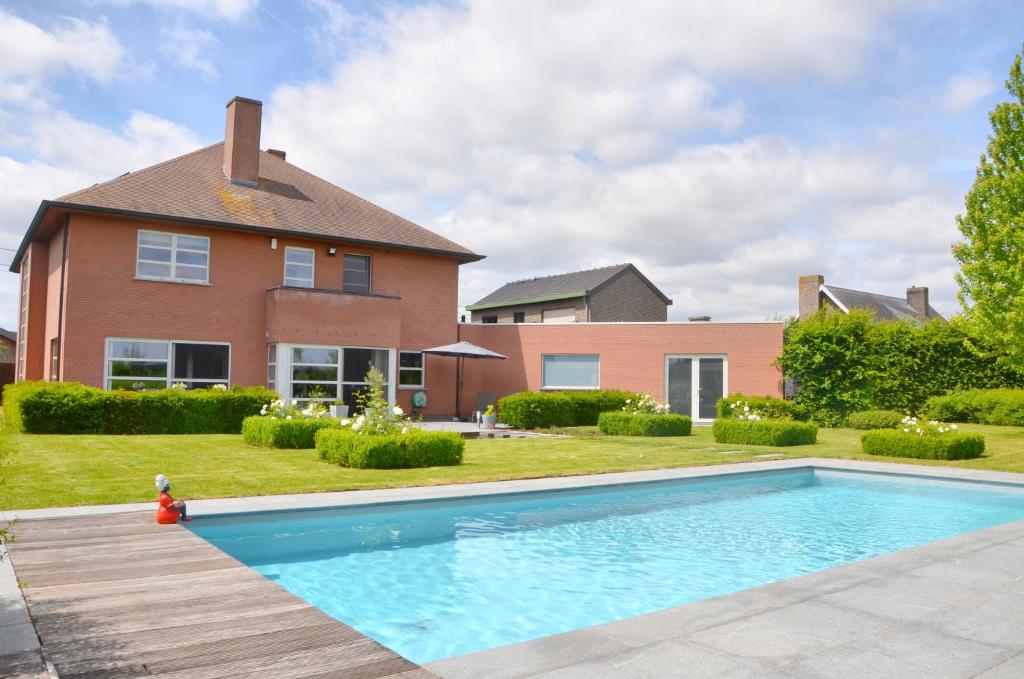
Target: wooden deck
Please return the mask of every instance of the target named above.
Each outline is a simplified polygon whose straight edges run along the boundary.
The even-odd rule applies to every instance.
[[[63,679],[110,679],[157,676],[167,679],[257,676],[278,679],[384,678],[425,679],[435,676],[289,593],[180,526],[156,526],[152,512],[84,518],[19,521],[16,526],[16,540],[8,547],[46,653]],[[4,674],[4,658],[0,656],[0,674]]]

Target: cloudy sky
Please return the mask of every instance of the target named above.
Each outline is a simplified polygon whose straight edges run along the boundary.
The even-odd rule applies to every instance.
[[[837,285],[901,295],[909,284],[928,285],[939,311],[955,311],[954,222],[988,133],[987,111],[1006,94],[1002,82],[1024,37],[1024,4],[1017,0],[716,0],[386,2],[327,0],[0,0],[0,248],[0,262],[7,265],[39,202],[222,139],[224,103],[235,94],[264,100],[263,146],[286,149],[290,161],[489,256],[462,269],[461,304],[469,304],[509,279],[632,261],[675,301],[670,318],[709,313],[717,319],[760,320],[796,312],[796,277],[818,272]],[[16,314],[16,275],[0,273],[0,324],[12,328]]]

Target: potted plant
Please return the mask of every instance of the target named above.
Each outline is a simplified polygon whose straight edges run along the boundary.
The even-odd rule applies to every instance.
[[[482,416],[482,422],[485,428],[494,429],[497,422],[497,416],[494,404],[487,405],[487,407]]]
[[[336,400],[329,408],[331,417],[340,419],[348,417],[349,407],[340,400]]]

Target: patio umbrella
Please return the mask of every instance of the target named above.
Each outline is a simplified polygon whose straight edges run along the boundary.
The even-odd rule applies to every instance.
[[[489,350],[465,341],[461,341],[456,343],[423,350],[422,353],[427,354],[452,357],[457,358],[456,393],[456,416],[461,420],[461,399],[463,363],[466,358],[477,359],[498,359],[503,360],[509,357]]]

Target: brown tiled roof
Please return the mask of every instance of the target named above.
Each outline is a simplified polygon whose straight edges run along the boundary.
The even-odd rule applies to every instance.
[[[252,188],[231,183],[223,172],[223,142],[58,198],[54,203],[63,206],[79,206],[252,228],[385,245],[448,254],[467,261],[483,258],[466,248],[305,171],[271,153],[261,150],[258,186]]]

